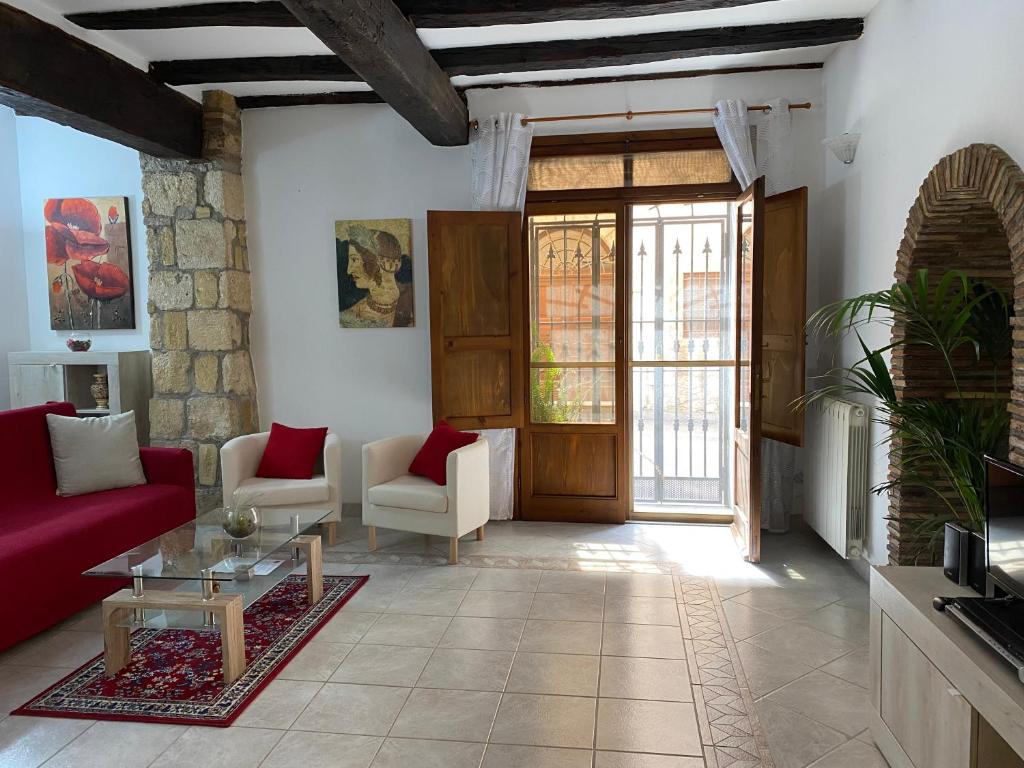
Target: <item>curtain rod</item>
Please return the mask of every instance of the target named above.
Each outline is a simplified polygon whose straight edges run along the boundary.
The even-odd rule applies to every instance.
[[[637,117],[689,114],[717,114],[717,107],[704,108],[672,109],[666,110],[630,111],[622,112],[556,116],[526,117],[521,120],[523,126],[533,123],[592,120],[597,119],[624,118],[629,121]],[[766,112],[771,111],[771,105],[751,105],[747,107],[747,111],[757,111]],[[791,103],[788,109],[810,109],[813,105],[809,102]],[[479,120],[473,120],[470,125],[475,131],[479,126]]]

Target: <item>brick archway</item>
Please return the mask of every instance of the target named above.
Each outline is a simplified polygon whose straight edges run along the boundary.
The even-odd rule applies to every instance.
[[[938,273],[955,268],[994,284],[1013,297],[1015,312],[1014,328],[1020,328],[1020,318],[1024,318],[1024,171],[997,145],[972,144],[945,157],[929,172],[909,213],[905,233],[897,254],[895,280],[904,281],[922,267]],[[898,395],[944,398],[950,390],[948,373],[918,349],[897,348],[892,355],[892,372]],[[890,496],[889,559],[893,564],[910,564],[920,557],[919,547],[913,544],[906,522],[913,518],[932,514],[936,503],[925,494],[909,489],[895,492]],[[1024,371],[1024,340],[1014,340],[1012,362],[1008,360],[999,382],[1011,396],[1009,407],[1011,415],[1010,460],[1024,465],[1024,378],[1013,379],[1012,370]],[[904,330],[898,322],[893,329],[893,339],[899,338]],[[890,476],[899,472],[890,459]]]

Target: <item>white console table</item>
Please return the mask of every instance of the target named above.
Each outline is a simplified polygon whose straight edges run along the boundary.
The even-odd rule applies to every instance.
[[[974,595],[945,578],[940,567],[873,567],[870,580],[871,642],[870,655],[873,711],[871,734],[892,768],[1020,768],[1024,761],[1024,685],[1019,680],[1015,669],[953,618],[932,608],[933,597]]]

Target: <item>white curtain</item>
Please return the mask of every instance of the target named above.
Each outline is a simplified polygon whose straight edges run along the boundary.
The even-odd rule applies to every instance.
[[[523,115],[516,113],[502,113],[479,119],[477,128],[471,135],[472,182],[471,187],[474,210],[524,210],[532,135],[532,125],[522,123]],[[490,455],[490,486],[491,520],[508,519],[512,517],[514,502],[514,471],[516,430],[511,429],[480,430],[489,441]]]
[[[765,176],[765,190],[767,195],[775,194],[792,188],[793,149],[791,135],[791,117],[788,100],[775,99],[766,103],[771,107],[756,128],[756,156],[751,143],[751,133],[747,106],[742,100],[725,100],[717,102],[714,124],[732,168],[742,188],[746,189],[759,176]],[[762,439],[762,527],[773,532],[788,531],[790,515],[800,512],[798,505],[802,485],[801,456],[795,447],[769,439]]]

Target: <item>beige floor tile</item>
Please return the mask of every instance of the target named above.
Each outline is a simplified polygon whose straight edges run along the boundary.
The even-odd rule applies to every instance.
[[[758,587],[732,598],[735,602],[752,607],[788,620],[795,619],[813,612],[838,599],[839,595],[823,590],[806,587],[802,588],[790,587]]]
[[[732,600],[723,601],[723,607],[730,631],[736,642],[747,639],[760,633],[784,624],[786,620],[774,615]]]
[[[310,702],[292,726],[293,730],[303,730],[376,736],[386,736],[410,693],[408,688],[350,684],[326,683]]]
[[[804,768],[847,740],[842,733],[812,720],[795,711],[766,700],[756,702],[757,715],[778,768]]]
[[[481,768],[592,768],[592,752],[588,749],[574,749],[488,744]]]
[[[652,574],[618,573],[608,573],[606,584],[606,593],[610,595],[624,595],[674,598],[675,594],[672,577],[668,575]]]
[[[819,760],[811,764],[810,768],[889,768],[888,764],[875,746],[856,740],[851,740],[825,755]]]
[[[513,651],[501,651],[436,648],[415,686],[422,688],[437,688],[455,690],[500,691],[504,688],[514,656]]]
[[[96,721],[58,718],[42,718],[17,716],[7,718],[0,722],[0,766],[7,768],[33,768],[40,765],[92,725]]]
[[[528,618],[535,619],[573,621],[590,621],[599,622],[603,620],[604,604],[604,596],[599,594],[542,594],[534,600]]]
[[[598,682],[600,671],[600,657],[593,656],[519,652],[516,656],[506,688],[510,692],[593,697],[597,696]]]
[[[22,643],[5,655],[3,664],[13,666],[27,666],[76,668],[85,663],[103,651],[103,638],[100,632],[72,631],[53,631],[44,633]]]
[[[598,751],[595,755],[594,768],[705,768],[704,758],[650,754]]]
[[[490,738],[493,743],[575,748],[592,748],[594,735],[596,698],[508,693],[503,696]]]
[[[431,739],[482,742],[486,740],[502,694],[495,692],[457,691],[430,689],[416,689],[411,694],[391,732],[392,737]]]
[[[274,747],[283,735],[283,731],[253,728],[225,729],[215,729],[204,727],[191,727],[167,748],[152,765],[152,768],[193,768],[198,765],[212,765],[221,768],[257,768]]]
[[[367,644],[433,647],[437,645],[452,620],[448,617],[421,616],[398,614],[388,614],[382,616],[364,635],[361,643]]]
[[[544,571],[541,576],[537,590],[538,592],[551,593],[578,594],[603,594],[605,590],[605,584],[606,578],[604,573],[584,573],[569,571]]]
[[[475,591],[471,590],[463,601],[457,612],[458,616],[498,618],[527,618],[534,599],[534,592]]]
[[[607,595],[605,602],[605,621],[617,623],[651,624],[658,625],[679,626],[679,614],[676,601],[672,598]]]
[[[693,704],[655,701],[646,701],[622,699],[600,699],[598,707],[596,745],[598,750],[610,750],[698,756],[703,754],[695,710]]]
[[[454,741],[445,741],[418,739],[402,739],[390,738],[385,741],[372,764],[373,768],[454,768],[478,768],[484,751],[485,744]]]
[[[823,671],[866,689],[870,687],[870,667],[869,650],[866,646],[821,667]]]
[[[599,695],[603,698],[643,699],[682,702],[693,701],[687,664],[686,660],[606,656],[601,658],[600,690]]]
[[[519,651],[532,652],[595,655],[600,654],[602,639],[602,624],[589,622],[548,621],[542,620],[528,620],[519,647]]]
[[[467,593],[463,590],[435,589],[405,587],[402,591],[398,593],[385,610],[386,613],[394,613],[445,616],[454,616]]]
[[[285,734],[259,768],[368,768],[383,741],[380,737],[340,734],[291,731]]]
[[[603,630],[602,654],[614,656],[628,656],[679,659],[686,658],[679,627],[631,624],[605,624]]]
[[[355,683],[379,685],[414,687],[432,652],[431,648],[417,647],[360,644],[352,650],[330,679],[331,683]]]
[[[46,763],[47,768],[110,768],[114,766],[121,768],[142,768],[148,765],[189,729],[185,726],[177,726],[107,721],[97,722],[62,749]]]
[[[812,668],[797,661],[792,656],[776,654],[745,641],[736,644],[742,667],[752,694],[756,697],[761,697],[811,672]]]
[[[345,604],[344,608],[357,612],[370,613],[382,613],[403,588],[398,585],[373,584],[365,586]]]
[[[302,680],[289,680],[279,678],[271,681],[245,709],[237,719],[233,725],[255,728],[280,729],[288,729],[310,701],[322,687],[322,683]]]
[[[472,586],[471,590],[514,591],[532,592],[536,591],[542,572],[536,570],[516,569],[482,568]]]
[[[526,624],[525,619],[509,619],[474,617],[460,617],[456,616],[451,622],[439,643],[440,647],[449,648],[460,648],[486,650],[516,650]]]
[[[284,668],[278,677],[284,679],[318,681],[323,682],[329,679],[355,646],[349,643],[325,642],[314,639],[301,649]],[[314,637],[319,638],[319,634]]]
[[[775,691],[766,697],[767,701],[787,707],[852,738],[869,726],[871,708],[867,691],[863,688],[820,671],[815,671]]]
[[[745,641],[768,651],[795,659],[808,666],[819,667],[849,653],[858,647],[854,644],[800,623],[789,623],[755,636]]]
[[[4,714],[22,705],[35,696],[73,671],[69,668],[30,667],[0,666],[0,711]]]
[[[347,604],[321,628],[314,636],[316,641],[351,643],[356,643],[360,641],[366,632],[379,617],[381,613],[364,613],[351,610]]]
[[[832,604],[806,615],[800,619],[801,623],[807,624],[825,632],[858,644],[867,644],[869,639],[869,613],[865,610],[836,604]]]
[[[454,567],[445,565],[436,567],[423,567],[419,569],[411,577],[406,587],[465,590],[469,589],[481,569],[466,566]]]

